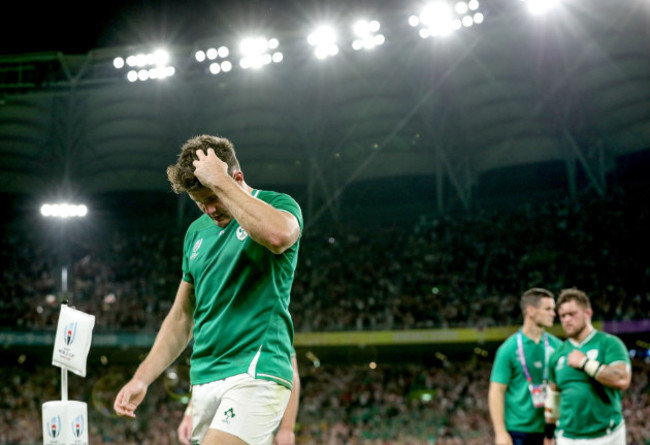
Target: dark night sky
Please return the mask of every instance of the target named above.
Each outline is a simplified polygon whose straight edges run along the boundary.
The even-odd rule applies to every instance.
[[[72,3],[38,2],[38,6],[32,2],[21,0],[11,4],[9,26],[0,26],[0,55],[55,51],[68,55],[85,54],[93,49],[144,43],[189,44],[198,39],[215,35],[222,27],[233,28],[252,24],[262,26],[267,25],[293,8],[295,1],[261,0],[243,0],[235,1],[213,0],[199,0],[184,2],[167,0],[145,1],[113,0],[103,3],[73,1]],[[302,0],[300,9],[308,3]]]

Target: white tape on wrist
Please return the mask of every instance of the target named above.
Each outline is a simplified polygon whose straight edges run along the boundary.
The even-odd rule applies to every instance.
[[[602,364],[596,360],[590,359],[585,359],[587,360],[583,363],[582,368],[586,374],[587,374],[591,377],[595,377],[599,371],[602,366]]]
[[[192,405],[190,404],[188,404],[185,410],[184,415],[185,416],[192,416]]]

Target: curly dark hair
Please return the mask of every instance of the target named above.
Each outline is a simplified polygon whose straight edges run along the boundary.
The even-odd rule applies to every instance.
[[[172,188],[175,193],[191,192],[200,189],[204,187],[193,173],[195,169],[193,161],[198,159],[196,152],[202,150],[207,153],[208,148],[212,148],[219,159],[225,162],[228,166],[228,173],[231,177],[235,171],[240,170],[239,162],[236,156],[234,145],[228,139],[220,137],[208,135],[201,135],[189,139],[182,147],[176,163],[167,167],[167,176]]]

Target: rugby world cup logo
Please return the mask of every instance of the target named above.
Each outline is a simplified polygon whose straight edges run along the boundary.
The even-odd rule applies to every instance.
[[[75,438],[80,438],[84,432],[84,417],[81,415],[75,418],[71,425],[73,434]]]
[[[73,322],[65,326],[64,331],[64,340],[65,344],[69,346],[73,343],[76,336],[77,328],[77,322]]]
[[[59,436],[61,433],[61,421],[60,416],[56,416],[51,418],[51,420],[47,422],[47,430],[48,434],[51,438],[55,438]]]

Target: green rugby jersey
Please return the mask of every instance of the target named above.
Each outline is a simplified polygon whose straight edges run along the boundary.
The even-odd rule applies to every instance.
[[[554,353],[549,364],[549,379],[557,385],[560,391],[560,401],[559,418],[557,422],[557,434],[569,438],[596,438],[606,435],[622,422],[621,397],[621,391],[603,385],[587,375],[584,371],[572,367],[567,364],[567,358],[570,352],[576,349],[580,350],[588,357],[608,365],[620,363],[631,364],[628,350],[620,339],[612,335],[594,329],[580,344],[567,339]]]
[[[298,258],[299,240],[282,254],[277,255],[251,239],[243,228],[234,219],[223,229],[205,214],[190,224],[185,237],[183,255],[183,280],[193,284],[196,297],[194,338],[190,375],[192,384],[201,384],[223,379],[237,374],[248,373],[256,378],[274,381],[292,390],[293,373],[291,359],[294,332],[289,310],[290,293]],[[296,201],[288,195],[267,191],[253,190],[252,195],[280,210],[289,212],[296,217],[302,231],[303,223],[301,210]]]
[[[498,348],[489,381],[507,385],[505,396],[504,411],[505,424],[508,431],[531,433],[540,433],[544,431],[544,408],[534,408],[528,384],[518,353],[517,334],[513,334]],[[562,342],[556,337],[547,333],[549,348],[547,352],[543,335],[538,343],[522,334],[522,343],[527,369],[534,384],[542,384],[544,367],[554,351]]]

